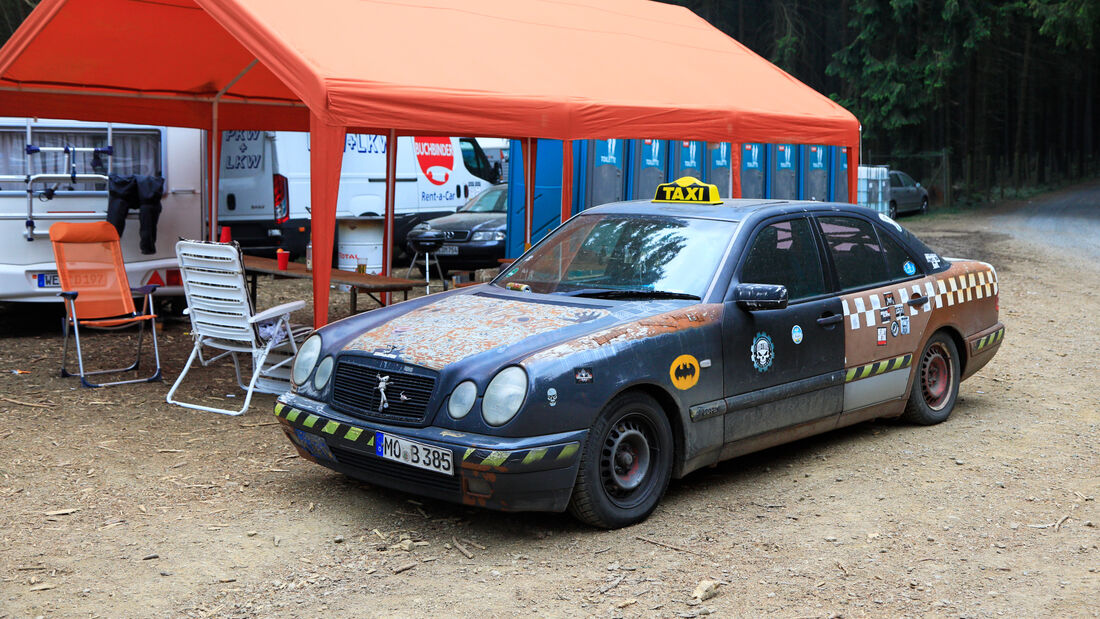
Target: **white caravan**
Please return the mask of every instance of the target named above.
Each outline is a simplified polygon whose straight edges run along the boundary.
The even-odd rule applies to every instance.
[[[218,213],[219,223],[230,227],[232,236],[248,253],[269,254],[282,247],[296,256],[304,254],[310,228],[310,182],[309,133],[300,132],[226,131],[223,135],[220,163]],[[421,221],[451,213],[500,177],[475,139],[452,137],[399,137],[398,148],[395,206],[395,249],[402,249],[407,231]],[[380,217],[385,213],[386,136],[367,134],[347,134],[338,195],[337,215],[339,219]]]
[[[121,246],[130,286],[161,284],[156,296],[184,296],[173,248],[178,237],[202,239],[202,134],[201,130],[134,125],[0,117],[0,301],[60,302],[57,270],[48,233],[53,222],[105,221],[108,207],[107,174],[143,174],[164,176],[165,183],[154,254],[140,253],[138,211],[128,213]],[[27,174],[38,179],[28,183]]]

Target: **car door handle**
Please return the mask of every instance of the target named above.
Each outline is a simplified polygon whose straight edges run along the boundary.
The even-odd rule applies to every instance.
[[[817,322],[820,326],[825,327],[840,323],[843,319],[843,315],[839,314],[833,314],[829,315],[824,315],[818,318]]]
[[[906,302],[909,306],[913,307],[924,304],[928,303],[928,299],[922,296],[918,296],[911,299]]]

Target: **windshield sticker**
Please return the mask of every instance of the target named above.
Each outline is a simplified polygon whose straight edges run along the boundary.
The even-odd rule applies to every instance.
[[[680,390],[686,390],[695,386],[698,382],[700,369],[699,363],[693,355],[685,354],[677,357],[670,366],[669,374],[672,381],[673,386]]]
[[[915,264],[911,261],[906,261],[903,265],[903,270],[906,275],[913,276],[916,272],[916,268]]]
[[[792,327],[791,335],[793,343],[797,345],[801,343],[803,339],[803,333],[802,329],[798,324]]]
[[[513,267],[506,273],[506,277],[510,277],[514,275],[518,272],[519,268],[517,267]]]
[[[755,369],[762,373],[767,371],[772,366],[774,359],[774,345],[772,340],[769,335],[763,332],[758,332],[755,337],[752,345],[750,349],[752,362]]]
[[[890,225],[896,229],[899,233],[903,231],[902,227],[890,217],[882,213],[878,213],[878,217],[884,222]]]

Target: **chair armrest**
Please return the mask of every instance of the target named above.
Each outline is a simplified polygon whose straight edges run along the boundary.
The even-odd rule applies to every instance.
[[[250,324],[279,317],[283,315],[287,315],[295,311],[302,310],[305,306],[305,301],[299,300],[273,307],[252,316],[249,320]]]
[[[57,293],[57,296],[62,297],[69,300],[74,300],[78,295],[78,291],[64,291]]]
[[[134,295],[147,295],[153,293],[160,286],[157,284],[151,284],[135,288],[131,287],[131,293]]]

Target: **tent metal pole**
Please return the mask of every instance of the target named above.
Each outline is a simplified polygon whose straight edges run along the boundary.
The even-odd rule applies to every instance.
[[[537,138],[525,138],[524,169],[525,207],[524,218],[525,222],[524,237],[524,251],[530,248],[532,243],[533,202],[535,194],[535,174],[537,158]]]
[[[211,192],[210,213],[210,239],[212,240],[220,238],[217,231],[218,221],[218,201],[221,137],[218,126],[219,116],[219,104],[222,97],[259,62],[255,57],[251,62],[222,88],[214,96],[212,104],[212,122],[211,139],[215,141],[213,156],[210,163]]]
[[[396,130],[392,129],[388,132],[386,148],[386,178],[385,201],[385,213],[383,235],[382,276],[391,277],[394,231],[396,166],[398,143]],[[392,292],[382,292],[382,299],[383,305],[390,305]]]
[[[563,223],[571,217],[572,213],[573,178],[573,140],[563,140],[562,173],[561,218],[561,223]]]

